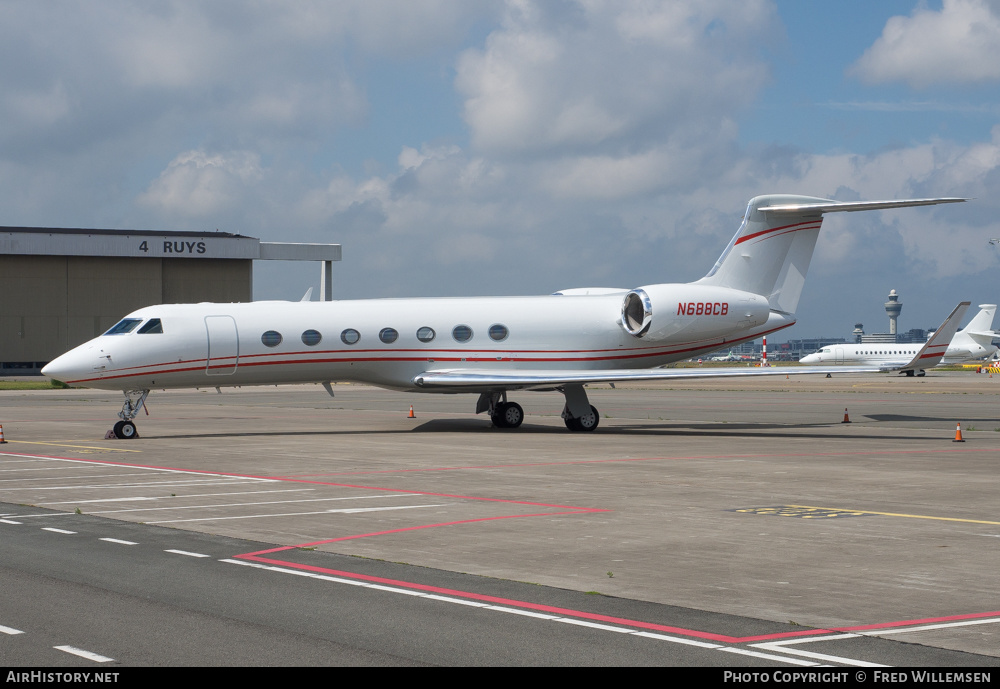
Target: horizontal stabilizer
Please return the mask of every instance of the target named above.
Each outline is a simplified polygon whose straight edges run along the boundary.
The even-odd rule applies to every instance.
[[[819,214],[833,212],[847,212],[877,210],[884,210],[898,208],[964,202],[969,199],[950,197],[941,198],[878,201],[850,202],[842,202],[830,201],[826,203],[784,204],[760,207],[759,211],[772,213]]]
[[[932,368],[938,364],[945,355],[950,344],[958,329],[959,324],[971,302],[967,301],[960,303],[933,334],[909,363],[897,369],[901,371]]]

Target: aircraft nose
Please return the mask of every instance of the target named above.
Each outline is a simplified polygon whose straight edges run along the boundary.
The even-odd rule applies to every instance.
[[[79,351],[75,349],[56,358],[41,369],[41,374],[62,382],[67,382],[84,377],[84,374],[90,370],[83,365]]]

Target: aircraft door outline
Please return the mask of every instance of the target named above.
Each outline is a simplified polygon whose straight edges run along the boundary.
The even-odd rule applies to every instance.
[[[206,333],[207,339],[206,376],[224,376],[233,375],[238,367],[239,355],[239,346],[238,331],[235,320],[232,316],[223,315],[205,316]]]

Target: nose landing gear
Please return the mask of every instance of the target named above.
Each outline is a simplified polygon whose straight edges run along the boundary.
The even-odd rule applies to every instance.
[[[134,439],[139,437],[136,426],[133,421],[139,410],[145,408],[144,402],[149,393],[148,389],[143,390],[129,390],[123,391],[126,398],[121,411],[117,414],[121,420],[115,423],[112,430],[107,437],[114,437],[120,439]]]

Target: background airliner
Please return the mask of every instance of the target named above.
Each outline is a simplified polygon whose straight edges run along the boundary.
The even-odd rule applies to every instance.
[[[794,195],[765,195],[750,200],[742,224],[708,274],[694,283],[649,285],[632,289],[578,288],[535,297],[428,298],[312,302],[211,303],[150,306],[131,313],[104,334],[53,360],[42,373],[73,385],[122,390],[126,398],[113,433],[122,438],[137,437],[134,419],[151,389],[315,382],[323,384],[332,395],[332,381],[355,381],[408,392],[477,393],[476,413],[487,411],[497,428],[517,428],[525,417],[521,406],[507,399],[508,392],[518,390],[559,390],[566,397],[563,418],[569,430],[592,431],[599,425],[599,412],[590,404],[584,385],[591,383],[678,378],[777,374],[777,370],[743,367],[690,370],[656,368],[791,327],[824,213],[888,209],[965,201],[960,197],[848,203]],[[965,309],[960,306],[935,334],[936,343],[951,338]],[[922,368],[941,357],[927,349],[901,368]],[[837,367],[833,371],[878,371],[878,367]]]
[[[851,364],[856,365],[903,366],[921,348],[920,344],[871,343],[867,344],[841,344],[829,345],[801,359],[800,363],[807,365]],[[972,360],[980,360],[991,356],[999,350],[991,342],[1000,336],[992,327],[997,304],[981,304],[979,312],[966,327],[955,334],[939,365],[960,363]],[[909,369],[906,374],[913,375],[913,369]]]

